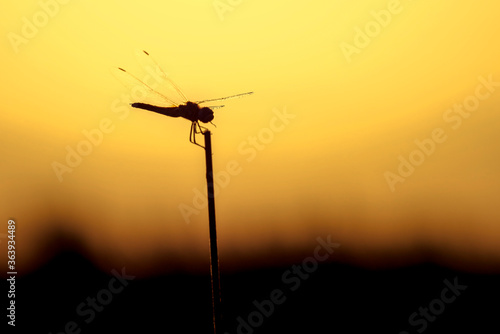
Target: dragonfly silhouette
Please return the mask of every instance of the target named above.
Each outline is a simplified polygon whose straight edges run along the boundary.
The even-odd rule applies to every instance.
[[[248,92],[229,96],[221,98],[210,99],[192,102],[188,100],[181,90],[166,74],[161,68],[145,50],[141,53],[148,58],[150,63],[154,64],[156,71],[165,81],[169,83],[181,98],[183,103],[179,104],[169,97],[154,89],[149,85],[135,76],[131,74],[121,67],[117,69],[127,74],[152,93],[158,96],[164,100],[165,106],[159,106],[146,103],[136,102],[130,104],[133,107],[155,112],[164,115],[172,117],[181,117],[191,121],[190,137],[190,142],[201,147],[196,141],[196,134],[203,133],[209,130],[199,123],[209,123],[216,125],[211,122],[214,118],[214,113],[212,109],[216,109],[224,107],[224,105],[205,107],[199,105],[208,102],[214,102],[237,98],[252,94],[254,92]]]

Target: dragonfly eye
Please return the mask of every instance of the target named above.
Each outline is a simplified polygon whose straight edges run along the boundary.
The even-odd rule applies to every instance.
[[[214,115],[213,111],[210,108],[206,107],[202,107],[199,113],[199,118],[201,122],[206,123],[207,123],[213,120],[214,119]]]

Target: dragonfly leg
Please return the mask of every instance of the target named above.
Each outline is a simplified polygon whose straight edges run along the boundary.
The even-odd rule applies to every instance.
[[[190,142],[194,144],[203,148],[205,148],[204,147],[196,142],[196,134],[199,133],[203,133],[203,132],[202,128],[206,130],[208,130],[207,129],[200,126],[198,122],[192,122],[190,133]]]
[[[195,132],[200,134],[204,134],[204,133],[209,130],[207,128],[200,125],[199,121],[193,122],[197,125],[195,125]]]
[[[199,126],[199,128],[200,132],[198,133],[204,134],[207,130],[208,132],[208,128],[202,126],[198,124]]]
[[[190,131],[189,139],[191,143],[194,143],[194,122],[191,124]]]

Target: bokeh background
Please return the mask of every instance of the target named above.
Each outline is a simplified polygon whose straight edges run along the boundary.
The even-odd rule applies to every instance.
[[[417,266],[401,275],[428,277],[437,287],[456,270],[468,275],[496,275],[500,268],[500,193],[499,122],[500,88],[499,5],[490,1],[325,1],[312,2],[268,1],[68,1],[44,0],[3,3],[0,15],[1,39],[0,140],[0,211],[4,224],[0,237],[5,252],[8,219],[15,219],[18,274],[35,293],[44,279],[50,280],[48,269],[57,260],[62,274],[66,265],[79,272],[88,264],[97,273],[87,279],[103,285],[96,277],[123,267],[140,279],[205,276],[208,272],[208,213],[202,198],[206,193],[204,151],[188,142],[189,122],[128,107],[138,93],[113,76],[113,68],[122,67],[143,80],[150,72],[136,56],[138,50],[147,50],[192,101],[254,91],[252,96],[223,102],[227,106],[216,110],[213,131],[214,168],[218,187],[216,207],[222,277],[244,277],[257,286],[251,276],[269,269],[261,277],[277,277],[288,266],[311,255],[319,237],[330,237],[341,246],[325,265],[342,264],[376,277],[395,277],[385,271]],[[403,325],[421,302],[408,298],[408,311],[397,318]],[[226,284],[241,292],[247,284],[226,278]],[[54,303],[72,310],[79,302]],[[442,269],[418,268],[425,262]],[[90,294],[74,292],[77,301]],[[320,295],[330,290],[317,283]],[[427,143],[427,155],[418,143]],[[57,289],[52,298],[65,294]],[[1,262],[3,276],[8,263]],[[79,291],[72,282],[67,289]],[[124,292],[121,303],[128,306]],[[443,276],[440,270],[453,272]]]

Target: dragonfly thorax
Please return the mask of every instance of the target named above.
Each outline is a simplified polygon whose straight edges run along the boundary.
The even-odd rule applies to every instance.
[[[180,105],[178,108],[183,117],[193,122],[200,121],[204,123],[208,123],[214,119],[214,113],[210,108],[206,107],[200,108],[198,104],[192,102],[188,102],[184,105]]]

